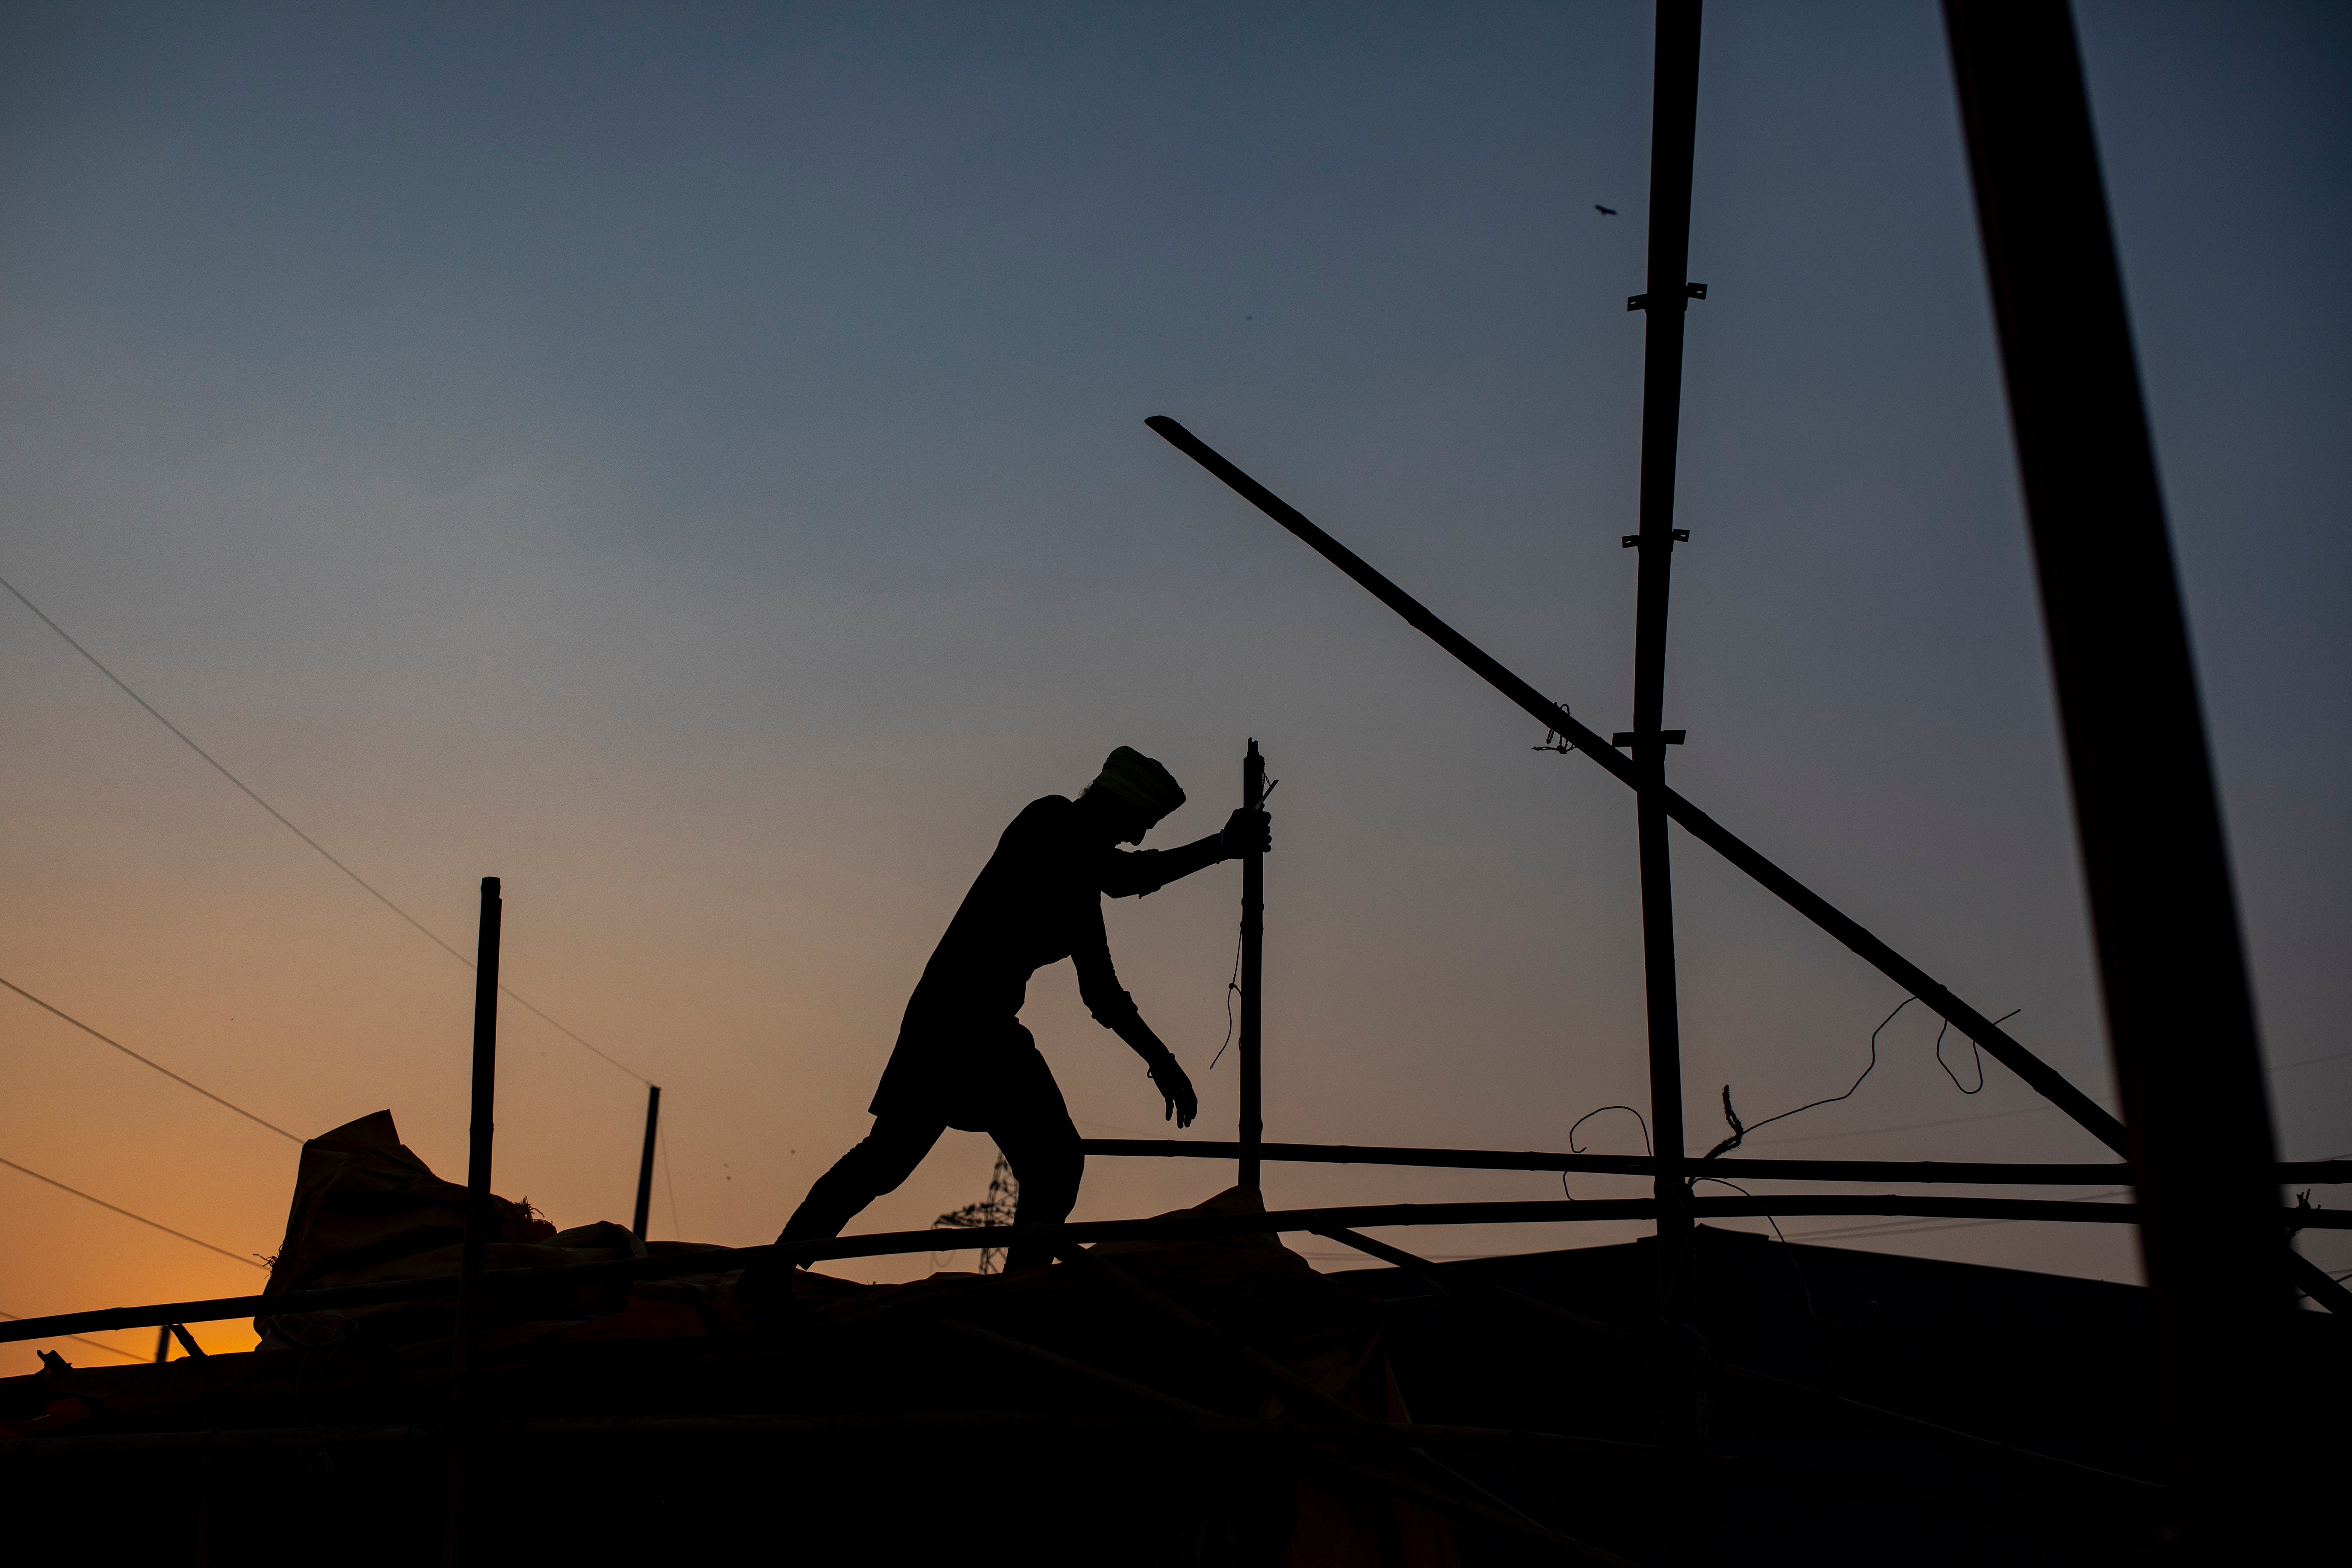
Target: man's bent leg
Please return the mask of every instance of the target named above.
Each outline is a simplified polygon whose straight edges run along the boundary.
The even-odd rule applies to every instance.
[[[986,1129],[1008,1161],[1019,1186],[1015,1225],[1055,1225],[1064,1221],[1075,1206],[1086,1164],[1079,1138],[1059,1090],[1042,1058],[1031,1049],[1013,1079],[1004,1084]],[[1013,1247],[1007,1258],[1007,1270],[1047,1265],[1054,1259],[1053,1249],[1032,1245]]]
[[[871,1131],[814,1184],[777,1239],[782,1242],[834,1237],[874,1199],[897,1189],[927,1155],[944,1131],[944,1123],[925,1117],[878,1116]]]

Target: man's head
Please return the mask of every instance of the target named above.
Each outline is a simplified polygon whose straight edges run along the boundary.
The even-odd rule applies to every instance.
[[[1081,797],[1094,802],[1114,819],[1119,830],[1115,835],[1119,841],[1138,842],[1153,825],[1182,805],[1187,797],[1179,784],[1160,763],[1123,745],[1108,754],[1102,770]]]

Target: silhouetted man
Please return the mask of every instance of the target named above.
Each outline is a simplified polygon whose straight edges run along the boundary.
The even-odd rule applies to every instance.
[[[1079,1139],[1049,1069],[1017,1016],[1034,971],[1069,956],[1088,1010],[1142,1058],[1179,1127],[1193,1121],[1198,1104],[1191,1081],[1120,985],[1108,951],[1099,897],[1142,896],[1207,866],[1271,846],[1270,820],[1264,812],[1234,811],[1221,832],[1171,851],[1125,851],[1186,799],[1181,788],[1160,763],[1120,746],[1077,800],[1050,795],[1030,804],[1007,828],[932,955],[909,1001],[892,1056],[869,1108],[876,1120],[871,1132],[816,1182],[779,1237],[779,1242],[833,1237],[872,1200],[900,1186],[948,1127],[988,1132],[1005,1156],[1019,1184],[1016,1224],[1059,1224],[1074,1207],[1085,1165]],[[1014,1247],[1007,1264],[1014,1268],[1051,1263],[1047,1250]],[[754,1269],[744,1281],[756,1299],[776,1281],[778,1269]]]

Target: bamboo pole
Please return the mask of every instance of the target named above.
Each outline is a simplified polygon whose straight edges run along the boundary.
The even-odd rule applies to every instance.
[[[647,1239],[652,1182],[656,1157],[661,1089],[658,1085],[648,1085],[647,1107],[634,1209],[633,1234],[641,1241]]]
[[[1261,1060],[1261,985],[1263,974],[1264,910],[1264,854],[1254,844],[1243,858],[1243,879],[1240,969],[1241,991],[1237,1046],[1240,1076],[1239,1184],[1253,1191],[1261,1188],[1260,1146],[1263,1133]],[[1261,809],[1265,794],[1265,760],[1252,738],[1244,762],[1243,809],[1254,813]]]

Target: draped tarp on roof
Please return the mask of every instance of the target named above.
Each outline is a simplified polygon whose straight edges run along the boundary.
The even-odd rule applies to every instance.
[[[744,1300],[733,1268],[683,1278],[497,1292],[478,1345],[475,1390],[498,1419],[840,1415],[867,1424],[866,1436],[502,1441],[484,1551],[499,1542],[535,1560],[614,1561],[663,1549],[671,1512],[613,1510],[614,1497],[688,1498],[705,1546],[759,1540],[784,1518],[794,1546],[824,1557],[869,1551],[873,1531],[962,1528],[975,1501],[1039,1563],[1113,1559],[1273,1568],[1354,1563],[1454,1568],[1453,1539],[1442,1517],[1277,1447],[1209,1443],[1177,1434],[939,1430],[938,1415],[1166,1417],[1131,1396],[956,1331],[970,1324],[1225,1416],[1264,1421],[1297,1414],[1257,1373],[1201,1344],[1078,1266],[1062,1264],[992,1276],[950,1271],[904,1284],[871,1285],[795,1270],[789,1302],[764,1315]],[[221,1444],[205,1461],[232,1511],[275,1513],[331,1478],[339,1502],[314,1522],[334,1532],[339,1561],[394,1563],[427,1560],[436,1549],[438,1509],[383,1509],[363,1500],[438,1488],[436,1433],[447,1417],[452,1300],[259,1318],[260,1351],[141,1366],[55,1367],[0,1384],[0,1439],[201,1433]],[[1381,1313],[1368,1297],[1264,1235],[1201,1241],[1105,1243],[1095,1254],[1374,1421],[1411,1420],[1384,1351]],[[379,1111],[306,1142],[269,1293],[457,1273],[467,1196],[402,1144],[390,1113]],[[560,1230],[521,1203],[498,1199],[489,1268],[530,1268],[709,1248],[681,1241],[644,1244],[610,1222]],[[180,1550],[194,1508],[116,1519],[123,1550],[163,1559]],[[1255,1191],[1233,1188],[1200,1206],[1220,1213],[1264,1211]],[[278,1434],[299,1432],[305,1479],[291,1494]],[[141,1488],[177,1486],[195,1470],[170,1455]],[[395,1436],[337,1443],[335,1428]]]

